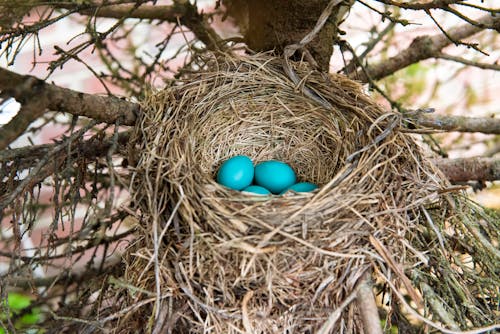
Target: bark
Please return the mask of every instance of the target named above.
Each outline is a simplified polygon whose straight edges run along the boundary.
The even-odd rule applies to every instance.
[[[365,273],[360,283],[356,298],[358,307],[360,311],[363,322],[363,326],[365,334],[382,334],[381,324],[378,312],[378,309],[373,292],[371,279],[370,275]]]
[[[476,158],[441,159],[434,160],[434,162],[439,169],[444,173],[451,182],[482,181],[491,181],[500,180],[500,159],[496,158],[482,158],[478,157]]]
[[[264,51],[273,50],[282,55],[284,48],[288,45],[297,43],[312,30],[321,14],[328,4],[329,0],[311,0],[307,1],[299,0],[227,0],[223,2],[228,8],[229,14],[234,17],[244,36],[246,44],[254,51]],[[332,54],[334,42],[337,38],[338,30],[337,25],[344,13],[352,4],[346,5],[340,5],[335,8],[330,19],[306,48],[317,62],[321,70],[328,71],[330,58]]]
[[[418,114],[417,116],[408,118],[408,119],[420,128],[423,127],[446,131],[469,132],[479,132],[487,134],[500,134],[500,119],[483,117],[485,118],[478,118],[459,116],[433,115],[423,114]]]
[[[60,87],[29,75],[22,75],[0,68],[0,85],[1,95],[15,98],[25,108],[12,121],[0,130],[0,149],[5,148],[10,142],[15,134],[20,135],[29,124],[48,110],[66,112],[78,116],[85,116],[105,123],[115,123],[119,118],[122,125],[133,125],[140,108],[138,104],[132,103],[117,97],[88,94]]]

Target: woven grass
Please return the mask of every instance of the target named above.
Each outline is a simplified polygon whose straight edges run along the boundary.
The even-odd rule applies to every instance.
[[[350,295],[364,272],[372,273],[381,284],[379,290],[389,297],[388,314],[399,312],[395,302],[404,291],[410,300],[408,304],[436,327],[459,329],[488,325],[499,319],[495,310],[500,282],[498,267],[498,220],[472,204],[453,188],[423,154],[421,149],[409,135],[399,131],[400,115],[386,112],[364,93],[360,85],[340,75],[326,75],[313,71],[304,63],[293,64],[294,70],[315,96],[332,104],[328,109],[302,93],[302,86],[295,86],[283,72],[281,61],[268,55],[238,56],[209,56],[203,69],[188,75],[167,89],[152,93],[143,103],[143,113],[133,136],[130,155],[136,160],[131,189],[133,200],[142,217],[140,237],[127,254],[128,262],[124,279],[129,284],[116,299],[122,310],[128,306],[127,313],[120,314],[114,326],[116,332],[199,333],[314,333],[320,330],[334,310]],[[255,163],[269,159],[285,160],[297,171],[299,180],[318,183],[321,187],[314,192],[262,198],[226,189],[215,182],[216,171],[223,161],[239,153],[250,156]],[[363,333],[359,311],[354,301],[344,309],[339,320],[327,332]]]

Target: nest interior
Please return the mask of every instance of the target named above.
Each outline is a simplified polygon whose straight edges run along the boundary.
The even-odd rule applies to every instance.
[[[465,219],[474,210],[449,189],[450,185],[427,159],[410,136],[398,131],[401,115],[386,112],[364,93],[359,84],[341,75],[327,75],[312,70],[304,63],[294,63],[294,69],[303,80],[296,86],[284,73],[281,60],[268,55],[240,56],[215,55],[205,60],[203,68],[164,90],[150,94],[143,104],[143,114],[131,141],[131,154],[136,162],[131,189],[134,204],[142,216],[141,235],[128,255],[128,265],[124,277],[130,284],[150,293],[138,294],[125,289],[120,296],[120,305],[134,305],[139,299],[150,300],[120,318],[115,326],[125,332],[146,327],[145,331],[233,333],[300,333],[315,332],[324,327],[329,316],[353,290],[362,275],[367,271],[381,276],[388,294],[397,294],[401,287],[415,291],[410,296],[429,318],[446,327],[456,325],[463,328],[487,324],[494,320],[493,304],[485,301],[499,293],[492,283],[498,282],[498,272],[492,264],[497,254],[483,244],[498,241],[498,222],[484,214],[481,238],[467,223],[478,224],[478,218]],[[299,180],[318,183],[321,187],[312,193],[265,197],[253,196],[224,188],[215,182],[216,171],[224,160],[239,154],[248,155],[255,162],[276,159],[289,163],[297,172]],[[329,332],[363,332],[356,303],[351,303]],[[443,320],[430,305],[421,301],[423,283],[438,297],[443,308],[452,320]],[[457,260],[457,254],[473,252],[472,261],[481,267],[481,273]],[[303,93],[303,85],[332,106],[328,109]]]

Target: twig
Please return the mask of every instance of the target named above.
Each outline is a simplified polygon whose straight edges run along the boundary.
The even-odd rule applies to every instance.
[[[41,145],[36,145],[0,151],[0,163],[16,160],[16,161],[27,160],[32,161],[43,158],[57,147],[60,144],[43,144]],[[89,139],[85,141],[74,141],[70,143],[72,151],[89,159],[105,155],[106,153],[113,144],[114,139],[110,138],[98,138],[97,137]],[[118,134],[117,142],[121,145],[126,145],[130,136],[130,131],[125,131]]]
[[[472,61],[461,57],[453,56],[447,54],[441,53],[440,53],[435,57],[437,58],[456,62],[461,63],[465,65],[477,67],[483,69],[491,70],[500,71],[500,65],[496,64],[491,64]]]
[[[358,308],[360,309],[360,311],[364,326],[364,332],[368,334],[382,334],[382,330],[376,302],[373,294],[371,278],[369,272],[366,272],[363,276],[359,285],[360,285],[356,296]]]
[[[37,184],[33,181],[37,180],[38,174],[45,166],[50,159],[54,159],[54,157],[69,145],[70,145],[72,141],[76,140],[80,137],[87,131],[98,123],[96,121],[92,121],[86,126],[76,132],[64,141],[56,146],[53,151],[52,151],[42,159],[40,160],[27,177],[25,177],[13,191],[0,197],[0,212],[4,209],[31,184]]]
[[[425,59],[436,57],[440,54],[442,49],[451,44],[452,42],[445,34],[438,34],[431,36],[427,35],[416,37],[411,43],[409,47],[402,51],[397,55],[375,65],[366,67],[366,74],[362,69],[348,75],[363,82],[368,82],[367,72],[374,81],[380,79],[392,74],[401,69]],[[467,23],[448,30],[448,34],[455,42],[471,36],[485,29]],[[485,26],[492,27],[497,30],[500,29],[500,16],[484,15],[476,21]]]
[[[108,265],[102,270],[97,270],[97,268],[91,267],[90,269],[84,268],[68,272],[65,271],[49,277],[34,278],[30,277],[16,277],[7,276],[2,278],[5,282],[7,286],[21,288],[27,290],[33,287],[49,287],[53,286],[59,282],[71,282],[71,284],[79,283],[94,278],[98,274],[111,273],[115,270],[120,270],[120,257],[108,258],[106,264]]]
[[[433,311],[440,319],[442,321],[452,329],[455,330],[460,330],[458,325],[453,318],[453,315],[449,314],[446,310],[443,304],[439,299],[439,298],[434,291],[429,285],[424,282],[420,282],[420,286],[427,302]]]
[[[342,71],[345,73],[350,73],[355,70],[358,64],[362,63],[365,58],[376,46],[387,34],[393,30],[396,24],[394,21],[391,21],[385,28],[374,37],[369,40],[366,44],[366,48],[357,58],[350,61],[345,67]]]
[[[371,244],[376,250],[379,255],[383,258],[386,263],[402,282],[413,302],[419,307],[423,307],[423,302],[421,298],[415,291],[409,279],[404,272],[399,263],[397,263],[393,256],[385,246],[377,239],[373,236],[370,235],[369,239]]]
[[[188,1],[182,1],[176,0],[173,5],[162,5],[158,6],[150,5],[142,5],[134,10],[135,5],[129,4],[107,5],[89,9],[84,7],[79,13],[85,15],[120,19],[124,17],[139,19],[159,20],[174,23],[179,19],[181,23],[191,30],[199,40],[203,42],[209,50],[216,50],[222,47],[222,40],[215,31],[208,23],[205,15],[199,13],[197,7]],[[74,10],[78,3],[62,3],[53,6],[61,8]]]
[[[48,109],[56,111],[66,112],[74,115],[92,118],[98,121],[111,124],[115,123],[118,118],[121,118],[121,124],[126,125],[133,125],[140,108],[138,104],[126,101],[117,97],[109,96],[101,96],[79,92],[51,84],[32,76],[18,74],[0,67],[0,88],[3,96],[9,96],[14,98],[23,105],[30,101],[36,101],[40,109]]]
[[[430,10],[425,10],[426,14],[431,18],[434,23],[443,34],[452,42],[457,46],[460,45],[466,46],[468,48],[472,48],[477,51],[484,54],[484,55],[488,56],[488,54],[480,49],[477,45],[477,43],[469,43],[454,39],[454,38],[447,33],[447,32],[436,19],[435,19]],[[466,20],[467,22],[480,28],[486,28],[484,25],[478,24],[474,21],[470,21]],[[445,6],[445,10],[451,10],[451,8]]]
[[[382,16],[382,20],[387,19],[393,23],[398,23],[404,26],[405,26],[411,23],[406,20],[391,16],[391,13],[387,11],[382,11],[372,6],[361,0],[357,1],[366,7]]]
[[[393,6],[398,7],[403,9],[416,10],[425,10],[441,8],[448,6],[448,5],[457,3],[460,0],[434,0],[429,2],[425,1],[417,2],[419,1],[407,2],[402,2],[390,0],[375,0],[384,4]]]
[[[286,46],[284,49],[283,54],[284,59],[283,66],[285,72],[294,83],[298,87],[302,86],[303,93],[327,109],[331,109],[332,107],[330,103],[307,87],[301,84],[302,80],[295,72],[292,68],[289,62],[289,59],[297,50],[302,49],[315,38],[315,37],[323,27],[331,15],[334,7],[341,3],[344,0],[331,0],[325,9],[323,10],[314,27],[299,43]]]
[[[408,303],[405,298],[399,291],[391,281],[390,279],[386,277],[383,273],[379,272],[378,273],[382,279],[383,278],[386,284],[390,287],[392,291],[397,297],[400,302],[411,315],[424,322],[428,325],[444,333],[449,334],[479,334],[484,333],[495,330],[500,329],[500,324],[494,324],[490,326],[475,329],[466,331],[460,331],[450,330],[445,328],[423,316],[412,307]]]
[[[366,48],[358,58],[361,62],[368,54],[368,53],[372,51],[377,44],[381,41],[383,37],[393,30],[396,24],[396,23],[392,21],[379,33],[378,33],[376,37],[368,41],[367,45],[366,43]]]

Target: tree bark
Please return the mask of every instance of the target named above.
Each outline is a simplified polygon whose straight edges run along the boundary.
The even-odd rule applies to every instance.
[[[304,36],[312,30],[321,14],[328,4],[330,0],[225,0],[224,4],[228,7],[229,14],[234,17],[244,36],[246,44],[254,51],[265,51],[272,50],[281,55],[287,45],[298,43]],[[350,5],[339,5],[334,10],[329,20],[320,31],[314,40],[306,47],[318,64],[321,70],[328,71],[330,58],[333,51],[333,45],[338,33],[338,22]]]
[[[83,93],[51,84],[32,76],[26,75],[20,75],[0,67],[0,85],[1,95],[15,98],[20,103],[23,105],[30,101],[36,101],[38,110],[43,110],[42,113],[47,109],[55,111],[67,112],[79,116],[85,116],[102,122],[111,123],[115,122],[120,118],[120,124],[125,125],[133,125],[135,121],[137,112],[139,111],[139,105],[113,96],[103,96]]]
[[[479,118],[475,117],[453,116],[429,114],[419,114],[416,116],[407,118],[416,125],[418,129],[425,128],[429,128],[446,131],[469,132],[467,133],[475,132],[479,132],[487,134],[500,134],[500,119],[483,117]]]
[[[500,180],[500,159],[492,158],[483,158],[477,157],[475,158],[442,159],[433,160],[434,162],[439,169],[444,173],[451,182],[482,181],[491,181]]]

